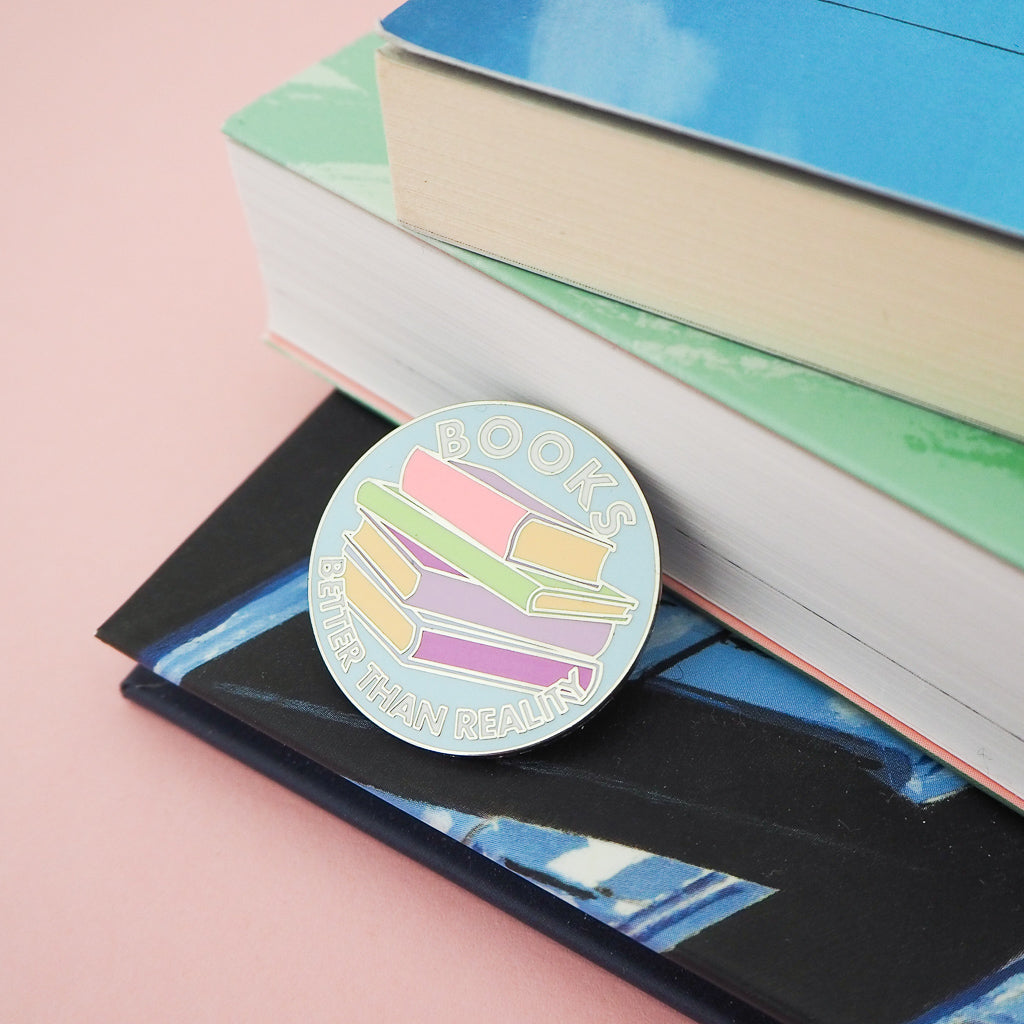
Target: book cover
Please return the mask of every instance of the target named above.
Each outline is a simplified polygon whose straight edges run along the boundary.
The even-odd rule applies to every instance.
[[[156,714],[362,830],[584,956],[619,977],[625,978],[700,1024],[777,1024],[777,1020],[745,1003],[709,981],[630,938],[486,856],[392,801],[327,769],[231,715],[138,665],[120,686],[125,698]]]
[[[600,0],[501,0],[481,6],[468,0],[409,0],[380,22],[386,34],[429,56],[505,80],[776,160],[1024,237],[1024,134],[1020,130],[1020,111],[1024,105],[1024,15],[993,2],[919,4],[881,0],[854,6],[813,0],[783,0],[768,11],[756,0],[711,5],[687,0],[617,3]]]
[[[313,641],[305,600],[306,558],[322,509],[350,464],[388,429],[388,423],[341,395],[332,395],[231,495],[101,629],[99,635],[165,681],[138,674],[125,690],[269,773],[472,887],[595,957],[701,1020],[776,1020],[794,1024],[1002,1024],[1024,1019],[1024,818],[980,792],[826,689],[758,651],[672,595],[664,599],[650,640],[622,691],[581,730],[523,755],[469,761],[419,750],[369,726],[332,682]],[[562,903],[590,923],[578,933],[560,926]],[[532,887],[555,899],[541,904],[528,897]],[[436,845],[425,839],[424,825],[439,833]]]
[[[750,150],[727,139],[655,125],[635,116],[613,115],[582,100],[451,60],[393,36],[394,43],[378,52],[377,71],[399,222],[414,230],[714,332],[1023,440],[1024,422],[1018,398],[1024,379],[1024,358],[1013,340],[1024,312],[1018,282],[1024,275],[1023,239],[879,189]],[[641,28],[649,49],[649,75],[632,74],[638,40],[614,27],[623,9],[594,2],[577,5],[581,30],[573,37],[564,22],[560,42],[576,44],[575,62],[557,57],[551,69],[600,68],[592,83],[598,91],[626,70],[628,82],[645,82],[652,102],[694,99],[678,93],[701,61],[673,43],[677,34],[693,38],[717,61],[759,68],[765,25],[748,3],[726,9],[682,1]],[[872,12],[799,0],[782,6],[817,12],[795,64],[816,122],[838,125],[852,163],[874,148],[918,169],[923,185],[939,179],[931,170],[934,151],[905,129],[898,145],[876,125],[847,119],[846,98],[884,87],[898,47],[878,51],[878,64],[858,60],[846,90],[838,94],[819,87],[823,79],[841,80],[857,33],[849,26],[832,33],[836,19],[884,27],[891,22]],[[884,109],[899,118],[929,117],[927,140],[944,139],[943,116],[966,133],[957,181],[969,180],[976,149],[985,174],[1015,147],[1000,145],[1013,117],[1006,115],[1002,130],[971,148],[975,123],[934,90],[921,110],[902,110],[900,94]],[[719,76],[695,103],[703,110],[725,100],[746,113],[754,104],[733,74]],[[551,5],[540,4],[536,20],[516,18],[530,45],[545,50]],[[452,9],[445,2],[401,8],[395,18],[421,13],[429,24]],[[962,56],[928,52],[926,72],[948,78],[945,59]],[[720,17],[737,52],[722,53]],[[1008,68],[1008,79],[1021,78],[1019,57]],[[928,41],[942,36],[920,25],[915,31]],[[788,95],[776,97],[785,111],[798,102]],[[912,83],[928,77],[903,68]],[[815,122],[813,139],[828,137]]]
[[[688,326],[456,247],[436,243],[437,248],[738,412],[1015,565],[1024,569],[1024,518],[1017,513],[1024,505],[1024,444]],[[224,127],[229,138],[385,221],[396,223],[373,61],[380,39],[369,35],[319,62],[231,117]],[[287,351],[296,339],[278,339]]]

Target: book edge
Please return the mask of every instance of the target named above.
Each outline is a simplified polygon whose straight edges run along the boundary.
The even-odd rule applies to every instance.
[[[837,451],[832,442],[818,443],[807,431],[806,425],[780,422],[776,411],[768,408],[755,409],[748,403],[683,379],[669,369],[624,348],[615,340],[595,332],[596,336],[685,386],[690,387],[838,469],[1018,569],[1024,569],[1024,547],[998,523],[987,523],[981,532],[971,527],[960,509],[945,506],[933,487],[914,483],[908,489],[905,473],[898,479],[893,466],[878,467],[864,462],[864,452]],[[271,329],[264,337],[266,343],[391,421],[401,423],[410,419],[412,414],[377,395]],[[918,411],[923,418],[918,432],[903,427],[907,442],[926,450],[929,444],[937,449],[946,443],[937,432],[944,422],[957,422],[945,415],[873,390],[873,399]],[[581,330],[594,331],[533,296],[522,293],[515,285],[493,275],[469,259],[462,259],[445,246],[392,224],[393,228],[422,240],[515,292],[525,301],[539,305]],[[358,203],[339,195],[228,132],[228,143],[330,194],[362,209]],[[1022,445],[987,428],[959,422],[957,427],[976,432],[999,445]],[[932,478],[939,472],[956,471],[956,465],[927,466],[925,476]],[[861,387],[836,377],[834,383],[850,389]],[[759,352],[757,356],[783,362],[782,358]],[[366,214],[382,219],[367,209]]]
[[[639,125],[655,128],[727,151],[812,176],[817,179],[897,203],[911,211],[918,211],[1018,242],[1024,239],[1024,232],[1009,225],[974,215],[966,211],[931,202],[910,193],[886,188],[868,180],[838,173],[775,151],[744,144],[727,136],[714,134],[596,99],[584,94],[547,85],[529,78],[508,74],[487,66],[463,60],[445,52],[418,44],[386,27],[387,17],[377,23],[375,33],[386,47],[399,55],[407,55],[416,60],[432,61],[484,79],[500,83]]]

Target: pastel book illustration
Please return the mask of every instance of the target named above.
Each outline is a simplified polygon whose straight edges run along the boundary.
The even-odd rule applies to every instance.
[[[362,511],[370,514],[432,551],[461,572],[485,586],[520,610],[539,615],[555,615],[618,622],[628,622],[636,603],[634,599],[607,584],[595,587],[512,564],[454,529],[444,521],[404,494],[401,489],[384,481],[365,480],[357,490],[356,499]]]
[[[495,635],[477,632],[471,623],[465,623],[462,630],[444,629],[424,623],[412,609],[399,603],[373,576],[371,569],[361,564],[356,549],[347,544],[343,577],[348,606],[401,658],[418,667],[467,676],[471,679],[531,691],[567,684],[583,700],[593,689],[600,676],[600,664],[583,660],[570,661],[550,654],[545,648],[512,647]]]
[[[613,544],[580,529],[576,523],[515,485],[496,472],[442,459],[422,448],[416,448],[409,456],[402,470],[401,486],[406,493],[499,556],[515,563],[586,583],[596,584]]]
[[[613,632],[613,624],[607,621],[527,614],[407,537],[364,516],[363,521],[351,536],[350,541],[396,597],[418,612],[425,622],[444,623],[473,621],[477,626],[503,636],[595,657],[605,649]]]

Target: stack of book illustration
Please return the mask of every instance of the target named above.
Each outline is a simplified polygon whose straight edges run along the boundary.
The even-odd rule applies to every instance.
[[[409,0],[378,26],[234,114],[225,125],[230,159],[267,288],[269,342],[337,388],[100,630],[138,664],[124,692],[709,1024],[1024,1024],[1024,343],[1024,17],[996,3],[922,5],[903,0],[699,3],[695,0]],[[658,530],[665,586],[651,634],[625,683],[582,729],[530,751],[502,758],[454,758],[409,746],[363,719],[326,672],[308,623],[308,554],[322,512],[345,472],[395,424],[454,403],[505,399],[556,409],[608,441],[640,483]],[[482,465],[416,447],[391,479],[364,479],[356,490],[357,523],[340,537],[346,599],[371,637],[403,665],[513,692],[516,703],[558,682],[594,692],[602,655],[638,604],[606,578],[610,542]]]
[[[601,570],[612,545],[524,491],[495,471],[461,461],[446,461],[419,447],[408,456],[397,483],[368,479],[359,486],[356,497],[363,521],[345,540],[345,590],[350,605],[396,654],[417,665],[531,692],[567,679],[585,696],[594,692],[600,676],[599,654],[607,647],[616,624],[628,621],[637,601],[601,580]]]

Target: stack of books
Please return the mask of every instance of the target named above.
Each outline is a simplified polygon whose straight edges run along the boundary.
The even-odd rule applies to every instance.
[[[1011,129],[1024,89],[1024,57],[1011,24],[951,8],[918,25],[900,0],[861,9],[790,0],[769,18],[759,5],[621,5],[414,0],[383,21],[383,33],[354,42],[232,117],[226,126],[234,169],[265,275],[272,343],[340,386],[101,629],[101,636],[139,662],[123,691],[665,999],[697,1020],[810,1024],[954,1024],[1024,1020],[1024,819],[1007,804],[1024,807],[1024,420],[1024,374],[1017,326],[1024,317],[1022,134]],[[343,473],[396,422],[447,404],[482,399],[526,400],[568,414],[611,442],[641,481],[659,528],[667,586],[648,642],[620,693],[583,728],[526,755],[467,761],[413,748],[365,722],[328,676],[309,625],[305,580],[318,519]],[[417,449],[395,480],[366,480],[359,492],[360,524],[344,537],[346,592],[355,611],[399,657],[529,694],[555,674],[589,688],[601,653],[634,602],[601,579],[606,544],[493,476],[485,482],[494,515],[470,516],[479,469]],[[880,102],[928,67],[913,99],[952,121],[952,135],[902,122],[901,104]],[[876,110],[882,127],[849,143],[845,163],[828,163],[857,102]],[[489,655],[496,637],[518,650],[515,679]],[[743,100],[724,121],[711,115],[716,91]],[[901,177],[918,153],[929,166],[924,188]],[[871,158],[894,176],[865,182]],[[931,146],[958,155],[944,174]],[[958,182],[981,200],[969,208],[956,197]],[[854,64],[868,69],[858,98]]]

